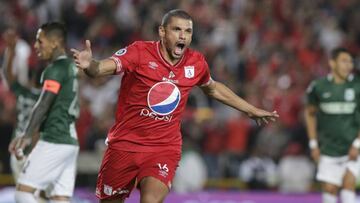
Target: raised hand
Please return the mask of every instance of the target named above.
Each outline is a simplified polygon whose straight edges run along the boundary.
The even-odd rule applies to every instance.
[[[253,112],[248,114],[249,117],[255,120],[258,125],[266,124],[270,122],[271,121],[276,121],[276,117],[277,119],[279,116],[277,112],[277,111],[270,112],[260,109],[256,108]]]
[[[75,49],[71,49],[71,50],[73,53],[74,61],[77,67],[81,69],[85,69],[89,68],[92,60],[92,57],[91,44],[89,40],[86,40],[86,46],[84,50],[80,51]]]
[[[8,48],[12,49],[16,49],[15,48],[18,38],[18,36],[15,30],[13,29],[8,29],[3,33],[3,37],[4,41]]]

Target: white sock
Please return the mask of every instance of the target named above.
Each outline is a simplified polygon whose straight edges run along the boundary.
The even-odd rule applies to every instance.
[[[329,193],[327,193],[326,192],[322,194],[322,203],[337,203],[337,196]]]
[[[19,191],[15,191],[15,199],[16,203],[37,203],[37,201],[34,195],[34,194],[27,192]]]
[[[344,189],[342,190],[341,190],[340,194],[340,198],[342,203],[356,203],[356,196],[355,192],[351,190]]]

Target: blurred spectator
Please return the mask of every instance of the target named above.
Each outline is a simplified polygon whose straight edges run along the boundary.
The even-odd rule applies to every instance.
[[[219,122],[214,119],[210,120],[203,123],[204,137],[203,145],[202,147],[204,159],[207,167],[209,177],[212,178],[221,178],[223,174],[224,170],[224,163],[223,165],[222,160],[221,153],[223,152],[224,148],[224,138],[226,134],[226,131],[223,125]]]
[[[186,150],[188,151],[183,152],[182,158],[179,164],[179,168],[177,170],[176,177],[175,175],[173,186],[175,191],[180,193],[193,192],[199,191],[203,189],[205,183],[207,178],[207,171],[206,166],[200,154],[195,151],[191,150]]]
[[[277,167],[276,163],[269,157],[264,156],[260,149],[255,149],[249,158],[248,158],[241,163],[239,173],[239,178],[246,183],[249,189],[256,190],[261,190],[274,188],[276,185],[278,180]],[[267,147],[266,144],[263,148]]]
[[[280,157],[287,143],[290,138],[290,135],[280,126],[282,125],[278,123],[274,123],[269,125],[268,125],[261,129],[257,136],[255,147],[257,151],[261,151],[262,154],[276,161],[279,160]]]
[[[81,95],[82,93],[83,98],[89,102],[89,106],[92,114],[94,117],[99,118],[110,108],[108,107],[114,106],[117,100],[117,94],[119,87],[120,82],[119,82],[118,78],[114,77],[109,80],[110,79],[105,77],[97,80],[94,80],[94,82],[85,84],[82,88]]]
[[[324,16],[322,16],[322,19],[319,23],[320,30],[319,31],[319,40],[322,47],[324,47],[326,53],[329,54],[331,50],[339,46],[343,43],[343,39],[344,35],[341,30],[340,30],[337,22],[335,18],[324,12]]]
[[[283,156],[279,162],[278,168],[279,172],[279,191],[286,193],[306,193],[311,191],[311,187],[315,174],[315,167],[313,163],[309,158],[309,157],[305,155],[302,147],[299,143],[293,142],[287,146]]]
[[[18,36],[17,31],[15,27],[10,27],[6,29],[5,33],[13,33],[11,34],[4,34],[3,37],[5,42],[6,42],[12,39],[7,39],[10,35],[15,35],[17,39],[16,40],[15,50],[14,57],[12,65],[12,74],[16,76],[16,81],[17,81],[23,86],[25,86],[29,84],[29,59],[31,52],[31,50],[29,44]]]

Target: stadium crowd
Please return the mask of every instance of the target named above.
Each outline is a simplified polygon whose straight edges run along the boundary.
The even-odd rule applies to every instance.
[[[355,63],[358,68],[360,41],[360,13],[360,2],[355,0],[181,0],[62,0],[15,0],[11,1],[0,1],[0,12],[2,16],[0,23],[0,34],[10,26],[15,26],[21,37],[31,48],[34,43],[37,27],[47,21],[59,20],[65,23],[68,29],[68,48],[81,48],[86,38],[92,40],[92,48],[99,58],[111,55],[118,48],[140,39],[149,40],[157,40],[157,29],[162,15],[167,11],[174,8],[180,8],[189,12],[194,19],[193,48],[201,51],[206,57],[210,67],[212,77],[222,82],[251,103],[269,110],[276,109],[280,116],[278,121],[264,127],[260,127],[239,113],[217,102],[211,102],[196,88],[191,94],[182,124],[184,156],[180,172],[186,174],[187,170],[199,171],[194,177],[206,179],[238,178],[247,183],[247,187],[261,189],[276,187],[284,191],[308,191],[314,176],[314,166],[308,157],[308,145],[303,118],[303,104],[305,90],[311,80],[328,72],[327,55],[332,48],[339,46],[344,46],[354,53]],[[80,93],[81,113],[77,125],[81,153],[102,153],[107,131],[113,123],[117,93],[121,79],[117,76],[91,80],[81,75]],[[4,84],[0,84],[0,111],[1,161],[0,173],[10,173],[7,148],[16,118],[14,97]],[[33,49],[28,58],[29,72],[39,72],[45,67],[36,58]],[[3,39],[0,37],[0,54],[3,55],[5,47]],[[300,170],[294,178],[293,173],[295,169]],[[299,182],[305,182],[302,189]]]

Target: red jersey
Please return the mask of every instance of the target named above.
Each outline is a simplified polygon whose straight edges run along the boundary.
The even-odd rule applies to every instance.
[[[181,151],[182,140],[180,130],[180,125],[182,113],[186,106],[188,96],[193,86],[197,85],[199,86],[207,84],[210,80],[210,75],[208,66],[202,54],[188,48],[179,62],[174,65],[167,63],[160,53],[160,42],[148,41],[138,41],[125,48],[118,51],[110,58],[115,61],[117,67],[116,74],[123,74],[118,100],[115,124],[111,128],[108,135],[109,142],[109,146],[125,151],[148,152],[153,152],[167,150]]]

